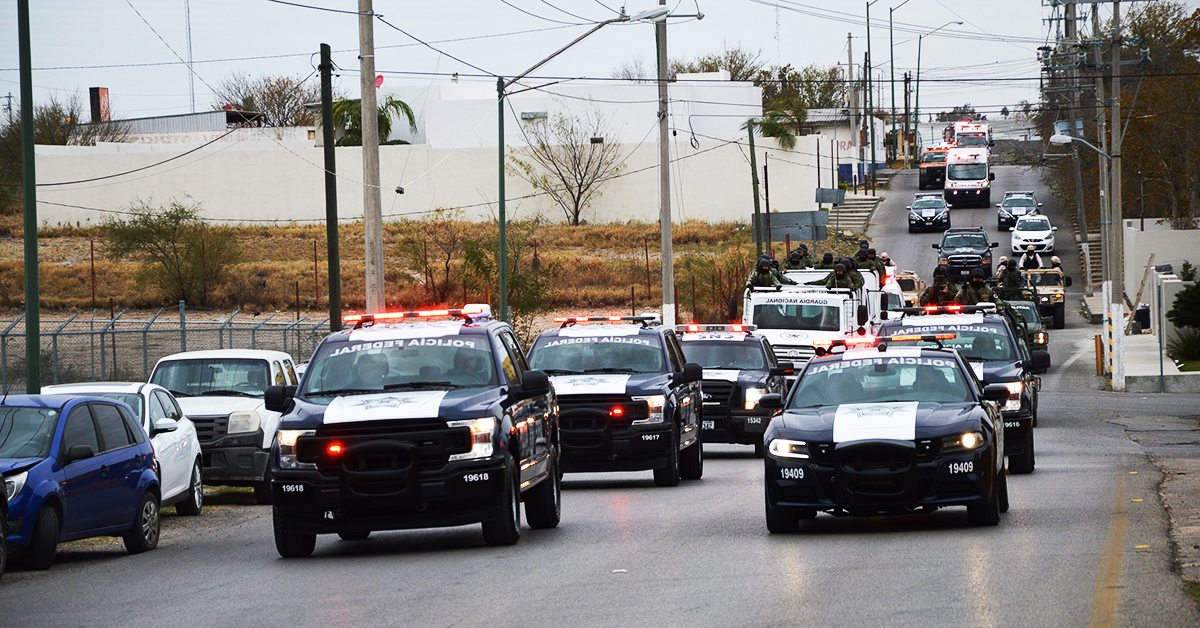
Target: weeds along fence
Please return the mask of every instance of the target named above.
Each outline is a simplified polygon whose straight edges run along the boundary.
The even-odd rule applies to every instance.
[[[177,308],[132,312],[93,311],[55,320],[41,320],[41,385],[87,381],[146,381],[158,359],[176,352],[232,348],[279,350],[290,354],[297,363],[306,361],[317,345],[329,332],[328,318],[296,317],[295,313],[246,313],[239,311],[188,310],[182,303]],[[26,371],[25,316],[0,318],[0,389],[4,394],[26,390]]]

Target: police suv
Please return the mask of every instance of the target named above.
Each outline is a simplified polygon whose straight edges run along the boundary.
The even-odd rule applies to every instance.
[[[820,510],[837,515],[863,516],[931,512],[943,507],[965,505],[971,525],[996,525],[1008,507],[1007,483],[1004,469],[1005,425],[994,402],[1007,400],[1009,390],[1001,385],[983,386],[960,354],[936,345],[955,334],[891,337],[874,346],[818,356],[809,362],[785,400],[777,395],[764,396],[762,404],[784,410],[770,422],[766,436],[768,452],[765,462],[765,515],[769,533],[796,532],[801,519],[813,519]],[[895,346],[905,339],[931,342],[931,347]]]
[[[701,384],[702,366],[686,360],[673,328],[652,325],[659,318],[650,316],[586,316],[555,319],[562,327],[541,333],[528,353],[531,366],[549,375],[559,398],[563,472],[637,471],[653,469],[656,486],[675,486],[683,479],[700,479],[703,471]]]
[[[267,406],[285,413],[271,453],[274,531],[277,550],[284,557],[308,556],[313,552],[317,534],[336,533],[345,540],[362,540],[373,531],[462,525],[482,522],[484,540],[491,545],[516,544],[520,535],[520,501],[525,501],[527,523],[533,528],[555,528],[560,518],[560,456],[557,402],[546,374],[529,369],[517,338],[508,324],[490,320],[489,305],[468,305],[461,309],[349,316],[344,320],[352,329],[331,334],[317,347],[299,387],[270,387],[266,394]]]
[[[675,326],[686,358],[703,366],[702,392],[703,398],[703,441],[754,445],[755,456],[762,458],[764,454],[763,435],[773,411],[762,406],[759,402],[764,394],[785,394],[788,386],[784,376],[792,372],[793,365],[789,362],[778,362],[767,339],[754,334],[754,325],[710,325],[692,324]]]
[[[1035,466],[1035,454],[1033,430],[1037,419],[1040,379],[1034,373],[1050,367],[1050,354],[1041,350],[1030,351],[1007,317],[996,311],[994,304],[987,303],[974,306],[948,305],[903,309],[899,320],[884,321],[880,336],[954,334],[954,338],[940,341],[943,346],[957,351],[970,365],[978,379],[988,384],[1003,384],[1010,392],[1002,407],[1005,431],[1004,449],[1009,459],[1009,469],[1015,473],[1032,473]],[[922,339],[916,338],[909,343],[922,344]]]

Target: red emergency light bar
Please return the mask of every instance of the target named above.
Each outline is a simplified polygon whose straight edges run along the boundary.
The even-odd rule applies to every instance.
[[[934,342],[940,340],[947,340],[956,338],[956,334],[952,333],[945,333],[941,334],[916,334],[891,336],[886,340],[893,342],[915,341]]]
[[[957,314],[980,313],[989,313],[994,312],[996,308],[995,304],[989,303],[980,303],[975,305],[961,305],[957,304],[931,305],[916,307],[897,308],[894,310],[904,314],[914,315],[925,314]]]
[[[567,317],[558,317],[553,319],[553,322],[558,323],[563,327],[577,323],[592,322],[622,322],[626,321],[635,322],[640,322],[645,326],[652,322],[659,320],[657,316],[651,315],[641,315],[639,316],[589,316]]]
[[[821,339],[815,340],[811,343],[817,347],[853,346],[858,345],[872,345],[876,343],[878,339],[874,336],[870,335],[864,336],[850,337],[843,339],[830,340],[828,339]]]
[[[757,329],[757,325],[727,324],[688,324],[686,325],[677,325],[675,328],[676,332],[681,333],[724,332],[729,333],[751,333]]]
[[[485,320],[490,318],[490,306],[486,304],[469,304],[457,309],[446,309],[396,312],[383,312],[371,314],[357,314],[344,316],[342,320],[346,323],[353,323],[356,329],[366,324],[380,321],[411,318],[422,318],[445,317],[465,318],[469,321],[478,320]]]

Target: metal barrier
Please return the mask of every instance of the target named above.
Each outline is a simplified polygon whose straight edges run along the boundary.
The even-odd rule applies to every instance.
[[[106,312],[77,313],[62,319],[42,318],[41,345],[41,385],[87,381],[147,381],[154,364],[161,358],[177,352],[232,348],[279,350],[290,354],[297,363],[305,362],[329,331],[329,318],[288,320],[289,314],[242,313],[239,309],[227,314],[210,311],[191,311],[181,302],[177,321],[173,316],[164,317],[165,308],[154,312],[119,312],[111,316]],[[0,394],[23,392],[26,386],[25,325],[23,315],[13,319],[0,318]]]

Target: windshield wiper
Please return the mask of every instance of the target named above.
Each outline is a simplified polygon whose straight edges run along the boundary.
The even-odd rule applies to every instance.
[[[255,398],[262,397],[261,393],[257,394],[241,391],[229,389],[217,389],[215,390],[210,390],[198,393],[198,396],[242,396]]]
[[[365,394],[374,394],[382,392],[380,389],[366,389],[345,388],[341,389],[335,389],[315,391],[308,391],[304,395],[310,397],[325,396],[350,395]]]
[[[568,369],[543,369],[544,372],[550,375],[571,374],[581,374],[585,371],[580,370]]]
[[[171,394],[176,397],[187,397],[196,396],[192,393],[189,393],[181,391],[174,390],[168,389]]]
[[[630,374],[644,372],[626,368],[619,368],[614,367],[610,368],[589,369],[587,373],[618,374]]]
[[[414,389],[421,388],[457,388],[464,387],[463,385],[455,384],[448,381],[424,381],[420,382],[409,382],[388,384],[383,387],[384,390]]]

